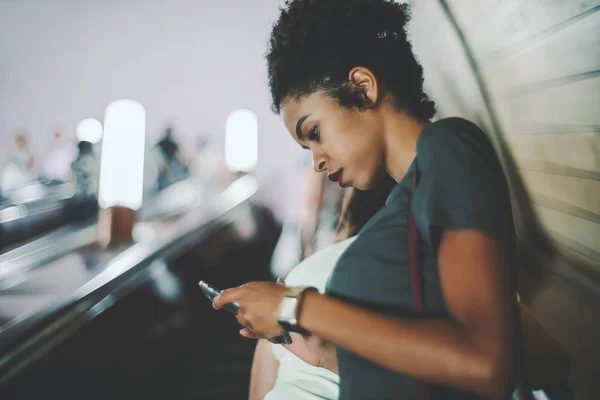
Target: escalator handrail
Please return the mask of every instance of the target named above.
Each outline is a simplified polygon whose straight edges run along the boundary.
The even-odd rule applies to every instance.
[[[89,219],[58,228],[29,242],[0,253],[0,290],[3,281],[26,271],[42,265],[56,258],[93,243],[97,240],[97,220],[94,216]],[[177,202],[177,208],[165,210],[163,204],[166,200],[162,198],[166,193],[160,193],[147,201],[139,212],[140,222],[162,218],[175,217],[200,206],[202,202],[202,196],[196,196],[188,203]],[[173,185],[198,185],[192,178]],[[26,216],[30,216],[32,212],[28,212]],[[161,209],[158,214],[156,208]]]
[[[2,281],[27,270],[31,269],[48,262],[60,256],[92,243],[97,239],[97,227],[94,219],[91,218],[86,221],[59,228],[30,242],[0,254],[0,286],[2,285]]]
[[[0,332],[0,384],[7,379],[13,369],[24,363],[22,357],[31,358],[31,353],[43,347],[46,352],[51,341],[48,336],[51,331],[60,336],[60,331],[67,329],[78,318],[90,318],[98,314],[94,308],[111,298],[120,297],[119,291],[127,291],[142,284],[148,276],[143,272],[154,264],[169,260],[183,253],[211,231],[232,221],[236,209],[247,202],[257,192],[257,185],[253,177],[247,176],[237,180],[206,207],[196,209],[177,222],[176,228],[170,236],[138,243],[125,250],[109,261],[103,271],[71,294],[57,301],[51,306],[43,310],[18,317],[3,326]]]

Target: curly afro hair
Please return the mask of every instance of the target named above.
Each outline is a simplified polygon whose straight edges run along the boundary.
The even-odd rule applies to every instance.
[[[282,101],[288,98],[298,99],[322,90],[345,107],[369,108],[358,88],[350,86],[348,76],[352,68],[360,66],[370,69],[399,106],[421,120],[430,120],[435,113],[435,106],[423,91],[423,69],[413,54],[411,45],[407,38],[406,27],[410,17],[409,6],[390,0],[288,0],[281,9],[280,17],[274,25],[269,41],[267,56],[268,71],[273,111],[279,114]]]

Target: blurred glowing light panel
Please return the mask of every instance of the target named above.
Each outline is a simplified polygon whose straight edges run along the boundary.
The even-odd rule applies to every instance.
[[[98,143],[102,138],[102,126],[101,122],[96,119],[92,118],[85,118],[78,123],[76,130],[76,134],[79,141],[87,141],[93,143]]]
[[[226,123],[225,146],[225,162],[227,167],[232,171],[250,172],[256,167],[258,156],[258,124],[256,115],[250,110],[241,109],[232,112],[227,119]]]
[[[120,206],[135,210],[140,209],[142,202],[146,120],[146,111],[140,103],[132,100],[117,100],[109,105],[106,110],[104,125],[104,136],[102,145],[99,192],[99,203],[102,208]]]

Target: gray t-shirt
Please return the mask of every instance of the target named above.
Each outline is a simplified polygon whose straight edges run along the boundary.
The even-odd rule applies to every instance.
[[[419,180],[414,195],[412,207],[420,238],[419,249],[424,291],[424,311],[421,316],[432,318],[446,316],[447,312],[439,278],[436,254],[442,232],[447,229],[454,230],[473,229],[478,230],[500,241],[504,246],[514,272],[516,249],[516,241],[508,189],[501,166],[487,137],[476,125],[459,118],[448,118],[426,125],[417,142],[417,156],[404,177],[391,192],[384,207],[375,214],[360,231],[356,239],[339,259],[327,285],[328,294],[383,314],[399,316],[410,316],[414,314],[412,310],[408,252],[407,227],[409,197],[413,175],[418,170]],[[400,399],[416,399],[417,380],[386,369],[342,348],[338,348],[341,400]],[[430,386],[431,399],[477,399],[478,397],[441,386]]]

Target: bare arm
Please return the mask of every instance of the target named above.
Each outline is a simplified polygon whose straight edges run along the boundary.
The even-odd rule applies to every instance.
[[[524,338],[527,350],[527,358],[526,363],[529,379],[529,384],[536,390],[552,388],[554,385],[567,383],[571,370],[571,358],[568,348],[553,337],[549,333],[529,311],[522,303],[520,309],[521,318],[523,322]],[[311,335],[315,345],[305,347],[308,352],[294,347],[299,340],[294,340],[294,345],[286,347],[295,354],[306,362],[314,366],[326,368],[337,374],[337,363],[335,346]]]
[[[510,281],[507,263],[501,247],[497,242],[477,231],[448,231],[443,234],[439,249],[438,261],[443,290],[449,314],[449,318],[433,319],[402,319],[386,317],[313,292],[307,293],[299,323],[302,327],[334,343],[385,367],[427,381],[450,385],[465,390],[500,399],[508,397],[514,388],[518,377],[518,350],[515,330],[516,303],[514,288]]]
[[[336,345],[346,349],[384,367],[425,381],[443,384],[496,399],[505,399],[509,397],[522,375],[518,349],[516,289],[502,246],[495,240],[477,230],[444,231],[438,249],[438,262],[440,278],[448,316],[443,318],[392,318],[313,292],[306,293],[299,321],[301,327]],[[219,308],[225,303],[236,302],[240,303],[239,322],[263,337],[273,337],[282,333],[276,316],[285,288],[278,284],[254,282],[222,292],[214,301],[214,307]]]
[[[270,342],[264,339],[260,339],[257,343],[254,355],[251,372],[249,400],[262,400],[266,395],[274,386],[278,373],[279,363],[273,354],[272,351]]]

